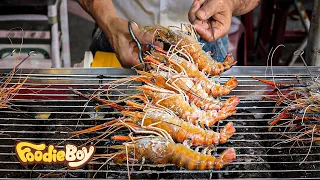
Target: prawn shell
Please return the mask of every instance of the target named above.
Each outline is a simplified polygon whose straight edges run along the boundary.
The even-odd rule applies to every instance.
[[[176,31],[157,25],[156,29],[160,37],[163,40],[168,43],[174,45],[183,52],[184,52],[190,55],[200,71],[202,71],[207,74],[212,75],[218,75],[228,70],[237,63],[230,55],[227,55],[224,61],[222,62],[218,62],[212,59],[212,57],[206,52],[202,49],[202,45],[195,39],[192,37],[181,31]]]
[[[219,157],[215,158],[214,156],[209,155],[200,153],[192,150],[179,143],[177,144],[173,142],[160,137],[155,138],[144,138],[136,141],[135,146],[135,158],[139,160],[145,159],[152,162],[152,163],[163,164],[171,163],[175,164],[180,167],[183,167],[189,170],[208,170],[215,169],[217,170],[230,163],[236,158],[235,150],[232,148],[227,149],[221,153]]]
[[[146,124],[158,123],[154,126],[164,130],[170,134],[174,140],[181,143],[188,139],[190,140],[192,144],[196,146],[201,145],[215,145],[220,143],[220,138],[223,139],[227,139],[232,136],[224,137],[220,137],[220,134],[211,130],[205,130],[199,127],[197,127],[192,124],[188,122],[186,122],[178,118],[179,117],[169,115],[167,116],[158,112],[150,112],[147,116],[151,118],[144,119]],[[225,130],[224,134],[225,136],[227,131],[228,131],[228,135],[234,133],[235,129],[231,131]]]
[[[135,147],[135,158],[141,161],[143,159],[141,158],[146,158],[148,160],[153,163],[160,164],[168,164],[173,153],[174,149],[168,147],[170,143],[166,140],[162,138],[144,138],[137,141],[136,140]]]

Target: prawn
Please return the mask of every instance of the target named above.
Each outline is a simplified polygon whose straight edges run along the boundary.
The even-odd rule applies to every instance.
[[[219,121],[225,119],[230,116],[236,113],[236,107],[232,106],[229,106],[218,111],[212,110],[208,111],[204,111],[198,108],[192,104],[191,105],[180,95],[175,93],[175,92],[160,88],[156,88],[148,85],[144,85],[136,87],[137,89],[142,91],[145,95],[151,98],[153,103],[161,107],[168,109],[181,118],[185,120],[190,122],[195,125],[199,124],[202,127],[206,127],[204,126],[210,127]]]
[[[139,139],[132,142],[127,142],[122,145],[115,145],[110,147],[113,149],[120,150],[119,154],[113,158],[122,160],[127,158],[126,157],[132,153],[133,157],[128,157],[131,160],[136,160],[144,162],[146,160],[152,163],[157,164],[166,164],[170,163],[185,168],[189,170],[218,170],[234,161],[236,158],[236,156],[234,148],[229,148],[222,152],[219,157],[215,157],[210,154],[212,150],[206,147],[201,153],[193,150],[180,143],[176,143],[167,139],[163,137],[145,137]],[[122,140],[126,138],[122,137],[118,138]]]
[[[196,65],[190,62],[183,58],[178,56],[175,54],[173,54],[168,57],[167,55],[157,52],[154,51],[152,54],[145,57],[145,60],[156,64],[164,63],[167,64],[178,72],[184,72],[186,75],[194,80],[196,84],[201,84],[202,88],[209,94],[213,96],[218,96],[225,95],[229,94],[232,90],[238,86],[238,82],[235,77],[232,77],[223,85],[218,84],[209,79],[202,71],[199,71]]]
[[[277,124],[280,120],[284,118],[295,117],[296,120],[304,120],[302,119],[309,120],[314,120],[318,121],[320,120],[318,116],[317,118],[317,113],[319,116],[320,110],[320,105],[319,101],[320,97],[319,95],[313,95],[315,96],[310,96],[306,99],[297,99],[293,101],[286,107],[281,111],[279,115],[275,116],[277,117],[268,123],[273,126],[273,125]],[[301,113],[292,114],[296,111],[298,112],[301,111],[305,113],[303,113],[304,115],[302,117]],[[312,114],[311,115],[306,115],[306,113]]]
[[[137,125],[142,127],[139,129],[145,128],[150,129],[150,127],[155,127],[159,130],[163,130],[167,132],[172,138],[178,142],[183,142],[188,139],[193,145],[213,145],[222,144],[226,143],[229,138],[235,133],[235,129],[232,122],[225,125],[225,127],[220,130],[220,134],[211,130],[206,130],[194,125],[189,122],[184,121],[175,115],[168,112],[161,108],[154,107],[151,105],[147,105],[147,106],[133,102],[128,100],[126,103],[129,107],[133,107],[133,108],[142,110],[145,112],[131,111],[129,109],[121,112],[121,114],[130,118],[126,118],[122,120],[123,122],[130,123],[133,129],[137,130]],[[95,126],[79,132],[72,133],[76,135],[101,130],[111,126],[115,126],[118,122],[117,120],[113,120],[100,125]],[[137,124],[132,126],[132,123]],[[118,109],[122,110],[123,108]]]
[[[201,85],[197,84],[194,84],[194,81],[187,77],[181,77],[177,75],[173,75],[170,73],[162,71],[157,72],[153,71],[147,72],[138,71],[141,76],[135,80],[144,82],[150,85],[155,85],[159,87],[180,93],[180,89],[187,95],[189,99],[189,103],[193,103],[198,107],[204,110],[218,110],[222,108],[225,108],[229,106],[237,106],[241,100],[235,96],[228,98],[226,102],[223,103],[209,95],[203,90]]]
[[[202,49],[202,45],[195,39],[182,31],[177,31],[158,25],[154,27],[146,27],[147,30],[155,33],[161,40],[174,46],[174,49],[179,49],[178,53],[179,52],[185,53],[191,56],[193,61],[197,65],[199,70],[209,75],[219,75],[228,70],[237,63],[230,55],[226,55],[224,62],[218,62],[212,59],[212,57]]]
[[[146,112],[134,112],[126,111],[122,112],[123,115],[128,116],[132,119],[136,119],[140,122],[142,127],[147,126],[153,126],[164,130],[176,141],[181,143],[187,140],[194,146],[203,145],[213,145],[222,144],[226,143],[229,138],[235,133],[235,129],[232,122],[227,123],[224,128],[220,130],[220,133],[210,130],[206,130],[202,128],[195,126],[189,122],[185,122],[176,116],[168,113],[161,109],[149,108],[143,110]],[[127,104],[133,106],[137,107],[141,106],[129,101]]]
[[[9,75],[11,76],[3,82],[0,86],[0,107],[10,108],[9,102],[16,94],[19,90],[25,83],[26,82],[28,77],[21,81],[20,77],[18,81],[18,82],[11,86],[9,86],[9,83],[11,83],[14,73],[12,72],[13,73]],[[2,78],[1,82],[3,80]]]

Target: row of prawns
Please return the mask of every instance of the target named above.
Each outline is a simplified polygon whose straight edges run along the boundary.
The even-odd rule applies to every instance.
[[[114,159],[125,159],[129,161],[146,161],[156,164],[164,164],[171,163],[192,170],[219,169],[235,160],[236,156],[234,148],[225,149],[218,158],[211,155],[215,145],[224,144],[236,132],[232,122],[227,123],[218,133],[209,128],[237,112],[236,107],[240,101],[238,97],[232,96],[223,102],[220,100],[220,96],[229,94],[239,84],[234,76],[223,85],[208,76],[219,75],[228,70],[236,63],[231,56],[227,56],[224,62],[218,62],[212,59],[210,55],[204,51],[198,41],[182,30],[177,30],[156,25],[144,28],[151,32],[162,41],[171,46],[167,51],[158,47],[153,47],[144,57],[145,62],[149,67],[148,71],[137,71],[138,75],[119,80],[123,82],[134,81],[144,84],[135,87],[139,93],[122,98],[126,103],[125,107],[109,100],[98,100],[101,104],[110,106],[121,111],[122,117],[91,128],[73,133],[75,135],[106,129],[110,130],[110,127],[129,128],[131,133],[124,135],[113,135],[111,139],[117,141],[127,141],[121,145],[112,145],[111,149],[119,150],[109,155]],[[142,136],[134,136],[137,134],[145,134]],[[197,147],[194,151],[190,146]],[[201,147],[202,151],[198,152]]]
[[[279,127],[283,126],[287,127],[281,132],[283,136],[290,139],[285,142],[293,142],[294,144],[307,143],[315,143],[319,144],[320,140],[320,82],[318,78],[308,82],[295,84],[296,83],[277,83],[273,81],[252,77],[259,81],[274,87],[272,91],[267,93],[264,98],[264,100],[272,100],[276,101],[276,106],[273,110],[276,114],[268,124],[270,125],[270,130],[274,127]]]

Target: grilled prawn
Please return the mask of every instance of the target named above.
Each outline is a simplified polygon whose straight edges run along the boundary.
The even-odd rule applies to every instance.
[[[162,63],[165,65],[169,66],[174,69],[179,73],[183,73],[194,80],[196,84],[201,84],[202,88],[209,94],[213,96],[218,96],[225,95],[229,94],[232,90],[238,86],[238,82],[235,77],[230,78],[224,85],[221,85],[211,80],[201,71],[199,71],[196,65],[190,62],[185,59],[174,54],[169,55],[161,53],[159,53],[164,51],[159,48],[156,48],[160,51],[159,52],[153,51],[152,54],[145,57],[145,60],[156,64]]]
[[[195,125],[199,124],[200,126],[205,127],[205,126],[210,127],[220,120],[226,119],[228,117],[236,113],[236,107],[232,106],[229,106],[218,111],[212,110],[204,111],[200,109],[195,106],[191,106],[181,95],[175,93],[175,92],[164,89],[151,87],[152,86],[143,85],[145,86],[137,87],[136,88],[142,91],[146,95],[151,98],[153,103],[159,106],[171,110],[175,114],[181,118],[185,120],[190,122]]]
[[[179,143],[174,143],[174,142],[162,137],[147,137],[134,141],[136,142],[123,143],[126,145],[118,145],[112,146],[110,148],[123,150],[121,151],[123,152],[114,158],[125,159],[127,154],[126,151],[127,148],[129,152],[128,154],[134,154],[134,156],[128,158],[132,159],[133,158],[139,161],[143,161],[146,160],[152,163],[157,164],[166,164],[170,163],[175,164],[180,167],[183,167],[189,170],[211,170],[213,169],[218,170],[235,160],[236,156],[234,148],[229,148],[222,152],[219,157],[215,157],[209,154],[211,150],[207,149],[200,153],[189,148]]]
[[[139,123],[143,122],[143,126],[153,126],[160,129],[165,130],[172,138],[174,140],[181,143],[187,140],[189,140],[191,144],[195,146],[202,145],[213,145],[222,144],[226,143],[229,138],[235,133],[235,129],[232,122],[227,123],[224,128],[220,130],[220,134],[211,130],[206,130],[202,128],[195,126],[188,122],[182,120],[176,116],[168,113],[163,110],[159,109],[150,108],[148,109],[144,109],[145,112],[134,112],[126,111],[122,112],[123,115],[128,116],[132,119],[138,119]],[[133,106],[138,107],[134,103]]]
[[[154,27],[146,27],[147,30],[152,31],[161,39],[166,42],[174,46],[175,49],[178,49],[179,52],[187,54],[191,56],[195,64],[198,65],[198,69],[210,75],[219,75],[228,70],[237,63],[231,56],[227,55],[224,62],[218,62],[212,59],[212,57],[202,49],[202,45],[195,39],[182,31],[174,30],[158,25]]]
[[[157,71],[159,72],[153,71],[147,72],[137,71],[142,75],[138,77],[135,80],[144,82],[150,85],[154,85],[173,91],[177,93],[181,93],[187,95],[190,104],[194,104],[198,107],[204,110],[219,110],[223,108],[229,108],[229,106],[234,106],[234,107],[238,105],[240,101],[238,97],[234,96],[231,97],[224,102],[220,102],[220,100],[208,95],[204,90],[200,84],[200,83],[196,84],[190,78],[177,75],[168,72],[162,71]]]

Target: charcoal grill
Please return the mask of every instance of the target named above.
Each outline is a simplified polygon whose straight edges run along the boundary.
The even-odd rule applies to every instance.
[[[15,106],[16,110],[0,109],[0,170],[0,178],[37,178],[41,174],[48,174],[44,178],[54,177],[63,178],[90,178],[96,173],[95,178],[107,178],[120,179],[127,178],[127,169],[126,164],[114,164],[110,162],[99,169],[104,163],[104,159],[91,162],[82,169],[66,171],[63,166],[56,165],[52,166],[45,165],[29,166],[25,167],[20,165],[14,153],[14,145],[16,141],[31,141],[35,143],[45,142],[47,144],[59,144],[58,148],[62,148],[65,141],[80,145],[90,138],[90,135],[83,135],[69,140],[70,132],[87,128],[95,124],[101,124],[117,116],[118,112],[108,107],[101,109],[97,113],[93,108],[97,102],[90,102],[70,91],[70,87],[85,94],[93,92],[112,81],[135,74],[135,71],[120,69],[46,69],[42,70],[20,70],[13,78],[13,82],[19,79],[28,77],[26,84],[11,101]],[[252,75],[270,80],[274,77],[277,82],[287,82],[296,83],[310,80],[310,76],[305,67],[273,67],[273,71],[264,67],[234,67],[218,79],[223,83],[234,74],[239,81],[239,86],[228,96],[222,98],[226,98],[235,95],[241,97],[241,102],[235,115],[220,123],[220,127],[230,121],[234,122],[237,131],[227,144],[217,146],[218,151],[234,146],[237,151],[237,161],[218,171],[191,171],[178,168],[174,165],[130,164],[131,178],[256,178],[293,178],[298,179],[303,178],[320,179],[320,145],[314,145],[308,154],[309,144],[294,146],[289,143],[279,143],[286,139],[281,137],[279,129],[268,131],[269,127],[267,123],[275,113],[271,113],[275,102],[261,100],[266,91],[270,90],[270,87],[251,78]],[[119,91],[127,93],[134,93],[134,86],[139,84],[122,85],[111,91],[109,97],[115,99],[120,95]],[[105,152],[106,145],[112,143],[109,139],[103,139],[96,147],[98,152]],[[320,75],[320,67],[311,67],[311,73],[316,76]],[[41,118],[40,114],[49,114],[49,118]],[[308,156],[303,163],[299,165],[307,154]],[[5,74],[11,70],[0,70]],[[99,96],[104,99],[105,94]]]

